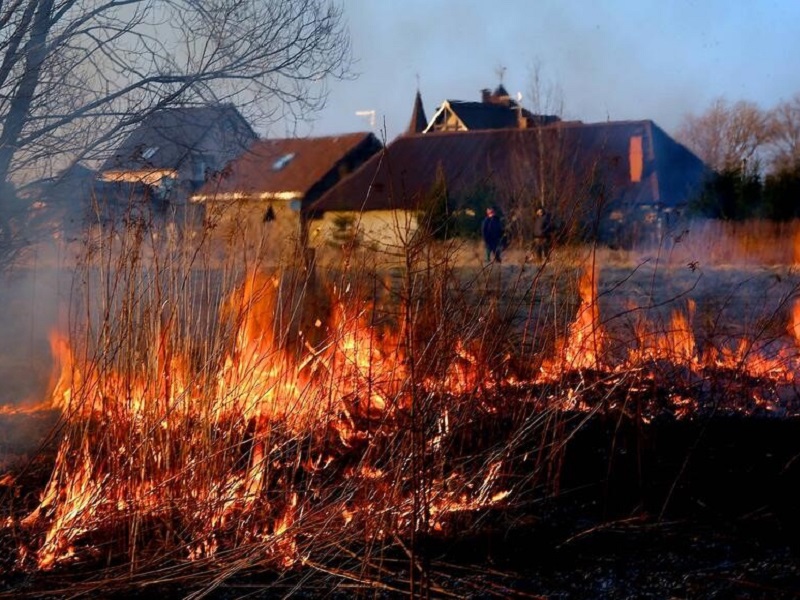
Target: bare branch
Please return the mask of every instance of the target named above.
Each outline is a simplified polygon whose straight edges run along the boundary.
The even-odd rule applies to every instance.
[[[321,107],[326,97],[325,78],[346,76],[349,65],[349,43],[339,8],[326,0],[61,0],[18,0],[0,16],[0,179],[24,181],[40,158],[49,151],[53,158],[89,155],[153,111],[175,104],[199,103],[222,98],[246,109],[247,116],[258,122],[268,122],[282,105],[284,114],[301,115]],[[72,138],[77,127],[94,132],[91,140],[81,140],[89,147],[76,147]],[[42,16],[35,28],[34,19],[38,9]],[[40,43],[30,41],[36,32]],[[38,47],[38,59],[30,53]]]
[[[778,172],[784,170],[790,170],[800,165],[800,92],[791,99],[780,103],[769,114],[770,129],[772,135],[771,154],[770,158],[773,172]]]
[[[756,104],[742,100],[730,106],[725,99],[719,98],[703,113],[699,115],[690,114],[685,116],[676,134],[676,138],[692,150],[712,168],[717,171],[743,171],[749,173],[759,173],[762,163],[763,153],[772,136],[766,114]]]

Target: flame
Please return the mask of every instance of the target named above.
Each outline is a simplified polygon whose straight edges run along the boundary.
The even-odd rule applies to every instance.
[[[699,361],[694,333],[691,325],[696,308],[695,302],[689,299],[686,311],[678,310],[673,311],[669,324],[664,328],[641,317],[634,323],[634,333],[635,345],[628,350],[628,364],[634,366],[653,361],[668,361],[678,365],[694,368],[698,366]]]
[[[418,447],[423,456],[447,456],[463,396],[473,399],[469,412],[496,413],[503,391],[531,390],[522,402],[542,410],[594,411],[586,386],[567,383],[551,393],[553,380],[567,373],[589,372],[608,378],[630,371],[638,375],[629,392],[646,391],[658,375],[655,363],[682,367],[693,378],[712,368],[733,369],[770,382],[749,392],[749,404],[773,411],[780,405],[778,382],[794,382],[800,338],[800,300],[793,305],[787,332],[795,345],[774,349],[743,339],[732,345],[698,351],[693,328],[695,303],[673,312],[667,325],[640,317],[634,325],[634,341],[618,365],[614,365],[609,349],[613,340],[601,321],[596,270],[587,268],[578,279],[579,304],[575,318],[536,377],[524,378],[533,369],[489,374],[479,341],[460,339],[453,342],[439,372],[419,370],[407,324],[393,328],[376,324],[372,303],[339,298],[328,319],[317,318],[314,327],[325,334],[313,342],[285,314],[280,277],[251,272],[223,303],[220,319],[230,331],[230,344],[202,362],[190,360],[192,345],[177,334],[171,321],[163,321],[153,330],[154,352],[135,361],[116,360],[101,344],[53,333],[50,339],[55,366],[48,405],[61,411],[67,424],[52,473],[36,508],[14,525],[38,532],[38,544],[19,550],[19,564],[47,570],[85,556],[110,529],[128,530],[133,547],[139,538],[138,527],[148,527],[166,537],[180,531],[182,555],[188,560],[206,559],[236,546],[256,547],[283,569],[304,562],[308,546],[300,541],[322,535],[332,526],[367,531],[378,540],[397,530],[447,529],[449,516],[510,502],[515,492],[503,460],[493,459],[470,471],[453,467],[433,473],[404,455],[393,468],[386,457]],[[675,386],[666,401],[676,417],[689,416],[701,408],[688,386]],[[419,402],[432,408],[419,425]],[[608,408],[619,409],[620,403],[612,398]],[[426,428],[423,436],[411,426]]]
[[[596,269],[585,270],[580,279],[579,288],[581,302],[576,320],[570,328],[569,340],[565,349],[566,364],[573,369],[582,369],[595,368],[599,366],[605,340],[604,333],[600,324],[599,307],[597,296],[597,274]]]
[[[790,320],[788,326],[788,330],[789,334],[792,338],[797,346],[800,347],[800,298],[796,298],[793,302],[790,314]]]
[[[407,378],[401,336],[368,326],[369,306],[337,306],[326,342],[299,354],[285,342],[276,319],[279,288],[277,279],[255,272],[233,293],[223,307],[222,317],[235,325],[235,342],[214,373],[207,365],[202,373],[192,372],[185,348],[178,347],[168,328],[157,332],[158,346],[149,363],[135,364],[131,370],[107,365],[83,348],[80,361],[66,337],[55,333],[50,337],[55,366],[50,402],[80,431],[62,441],[54,470],[38,507],[22,521],[26,527],[46,526],[45,540],[34,556],[38,567],[46,570],[75,557],[75,545],[109,523],[135,515],[137,519],[154,519],[168,507],[178,511],[195,539],[187,546],[187,558],[195,560],[217,554],[225,534],[248,513],[268,511],[273,526],[249,528],[238,535],[271,541],[282,565],[296,560],[292,528],[300,509],[296,491],[285,504],[268,502],[272,473],[289,468],[279,462],[280,446],[269,448],[266,440],[332,428],[346,448],[363,436],[352,420],[381,418],[407,402],[400,401]],[[242,445],[251,443],[246,470],[236,469]],[[207,435],[224,435],[218,454],[208,459],[208,448],[217,446]],[[382,470],[372,469],[372,478],[382,478]],[[83,440],[77,448],[72,439]]]
[[[557,361],[547,360],[543,365],[542,370],[546,376],[558,378],[565,372],[588,369],[600,369],[604,366],[602,358],[605,348],[606,336],[601,324],[597,290],[598,281],[596,267],[591,267],[583,271],[579,279],[578,288],[580,301],[575,320],[571,324],[566,338],[558,341]]]

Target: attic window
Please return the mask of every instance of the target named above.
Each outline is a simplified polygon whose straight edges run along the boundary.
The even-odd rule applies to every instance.
[[[272,166],[272,171],[279,171],[283,169],[288,163],[292,161],[295,156],[295,153],[289,153],[282,156],[275,161]]]
[[[156,152],[158,151],[159,147],[157,146],[148,146],[142,153],[142,158],[146,160],[148,160],[153,157]]]

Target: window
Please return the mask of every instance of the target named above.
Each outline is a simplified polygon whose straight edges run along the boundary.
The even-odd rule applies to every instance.
[[[289,153],[282,156],[275,161],[272,166],[272,171],[279,171],[281,170],[292,161],[295,156],[295,153]]]

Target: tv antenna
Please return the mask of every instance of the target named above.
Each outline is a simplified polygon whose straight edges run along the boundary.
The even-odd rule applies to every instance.
[[[508,68],[502,65],[498,65],[495,69],[495,74],[498,76],[500,85],[503,85],[503,81],[505,73],[507,69]]]

